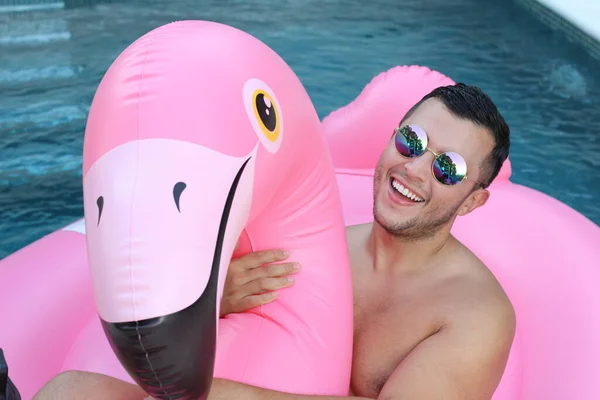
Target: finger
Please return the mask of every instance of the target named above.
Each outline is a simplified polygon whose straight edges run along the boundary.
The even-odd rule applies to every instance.
[[[266,277],[279,277],[289,275],[298,272],[300,269],[300,264],[295,262],[287,262],[285,263],[281,263],[264,266],[251,270],[248,274],[248,281],[250,281],[261,278]]]
[[[240,300],[239,304],[242,309],[246,310],[266,304],[267,304],[273,301],[278,297],[278,293],[274,291],[269,292],[264,293],[247,296]]]
[[[288,287],[294,284],[295,278],[292,276],[287,276],[283,277],[279,277],[275,278],[271,277],[263,278],[255,280],[244,285],[242,294],[243,296],[259,294],[266,291],[271,291]]]
[[[283,261],[289,257],[289,253],[282,249],[271,249],[269,250],[262,250],[250,253],[240,258],[244,258],[242,265],[247,269],[253,269],[265,264],[271,263],[279,261]]]

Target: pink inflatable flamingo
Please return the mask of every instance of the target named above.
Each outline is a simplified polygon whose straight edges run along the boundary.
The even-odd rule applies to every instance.
[[[487,204],[469,215],[458,219],[453,233],[490,267],[506,290],[516,309],[518,321],[516,337],[505,374],[494,396],[494,400],[562,400],[566,399],[589,400],[600,399],[600,292],[600,228],[577,212],[549,196],[509,181],[511,164],[507,161],[496,181],[490,188],[491,196]],[[378,75],[353,102],[326,117],[323,123],[336,168],[347,225],[372,221],[372,192],[373,172],[378,158],[404,114],[427,93],[436,87],[454,83],[448,77],[420,66],[400,66]]]
[[[124,51],[107,71],[94,97],[85,134],[83,165],[85,228],[92,288],[81,235],[83,223],[48,237],[2,262],[2,282],[9,282],[0,293],[0,305],[14,304],[1,310],[0,347],[4,348],[15,384],[27,399],[55,374],[68,369],[95,371],[137,383],[156,399],[197,399],[206,397],[213,375],[260,386],[298,393],[346,394],[349,386],[353,334],[352,294],[347,245],[337,182],[318,116],[303,86],[287,64],[262,42],[236,29],[212,22],[186,21],[166,25],[143,36]],[[281,292],[276,302],[218,321],[220,298],[229,261],[240,235],[242,250],[284,248],[303,266],[293,287]]]
[[[8,359],[10,376],[26,400],[61,370],[82,369],[134,381],[112,351],[107,336],[134,378],[157,398],[166,397],[163,390],[202,394],[208,387],[215,350],[215,375],[290,392],[346,394],[349,382],[352,332],[350,279],[337,189],[316,114],[301,84],[279,57],[257,40],[234,29],[207,22],[180,22],[155,30],[135,43],[121,55],[104,78],[91,110],[84,157],[86,222],[78,221],[35,242],[0,262],[0,345]],[[563,399],[593,400],[600,398],[600,292],[596,289],[600,276],[600,229],[575,211],[548,196],[509,181],[511,165],[507,162],[491,191],[489,204],[458,221],[453,232],[495,272],[517,308],[518,328],[507,370],[494,398],[498,400]],[[372,175],[376,160],[405,111],[434,87],[451,83],[451,79],[422,67],[397,67],[376,77],[353,103],[329,115],[323,123],[337,175],[346,225],[372,220]],[[215,333],[218,298],[235,239],[241,233],[243,250],[285,246],[304,267],[294,285],[268,306],[221,320]],[[91,275],[86,250],[86,229],[88,235]]]

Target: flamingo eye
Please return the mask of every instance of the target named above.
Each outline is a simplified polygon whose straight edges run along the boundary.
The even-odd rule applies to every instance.
[[[276,153],[280,146],[283,134],[283,119],[281,109],[277,99],[274,93],[266,83],[257,79],[253,78],[246,81],[243,90],[244,102],[248,117],[257,135],[266,149],[272,153]]]

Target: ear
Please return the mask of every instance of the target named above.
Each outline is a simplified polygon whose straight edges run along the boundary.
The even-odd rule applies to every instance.
[[[488,199],[490,194],[487,189],[477,189],[468,196],[463,202],[458,211],[458,215],[463,216],[468,214],[477,208],[482,206],[486,203]]]

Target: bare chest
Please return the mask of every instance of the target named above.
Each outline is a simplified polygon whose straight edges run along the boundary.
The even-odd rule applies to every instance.
[[[419,343],[437,331],[441,324],[441,320],[430,296],[424,293],[420,294],[410,287],[398,288],[399,292],[395,293],[389,293],[393,285],[389,285],[377,287],[369,287],[358,285],[355,289],[355,312],[354,353],[351,389],[353,394],[376,398],[383,386],[394,370]]]

